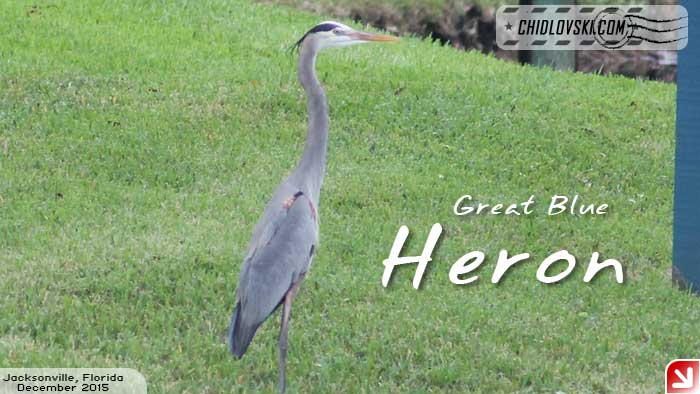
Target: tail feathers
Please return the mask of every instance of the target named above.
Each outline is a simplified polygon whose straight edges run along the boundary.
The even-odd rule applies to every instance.
[[[249,327],[242,323],[240,317],[240,302],[238,302],[233,312],[230,322],[228,340],[229,350],[232,355],[239,359],[244,355],[257,330],[258,326]]]

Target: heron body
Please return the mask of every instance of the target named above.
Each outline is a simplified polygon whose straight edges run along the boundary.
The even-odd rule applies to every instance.
[[[240,274],[235,305],[229,327],[229,350],[235,357],[242,358],[258,328],[279,306],[283,305],[282,319],[279,340],[280,355],[279,366],[279,392],[285,392],[285,368],[287,349],[287,333],[291,304],[305,275],[309,270],[319,238],[319,225],[318,204],[325,168],[329,121],[326,97],[315,73],[315,62],[318,52],[324,48],[346,46],[369,41],[395,41],[397,38],[356,31],[338,22],[323,22],[307,32],[296,44],[299,48],[298,78],[306,93],[309,125],[307,139],[302,157],[297,166],[287,178],[280,183],[266,207],[254,230]]]

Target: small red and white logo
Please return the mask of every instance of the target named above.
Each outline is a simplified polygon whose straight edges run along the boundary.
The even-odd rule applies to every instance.
[[[670,362],[666,367],[666,373],[665,377],[666,385],[666,394],[700,394],[700,359],[678,359]]]

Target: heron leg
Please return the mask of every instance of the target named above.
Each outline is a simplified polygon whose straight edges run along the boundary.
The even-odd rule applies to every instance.
[[[284,394],[286,389],[286,375],[285,371],[288,345],[288,326],[290,315],[292,302],[300,287],[300,285],[303,279],[303,274],[296,283],[294,283],[286,294],[283,303],[282,318],[279,337],[279,376],[278,385],[280,394]]]
[[[288,324],[291,307],[291,300],[288,294],[283,303],[282,319],[279,337],[279,378],[278,385],[280,394],[284,394],[286,389],[286,377],[285,371],[287,351],[287,338]]]

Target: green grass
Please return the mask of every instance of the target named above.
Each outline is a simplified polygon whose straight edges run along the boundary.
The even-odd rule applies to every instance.
[[[310,393],[653,393],[662,391],[664,366],[672,358],[697,356],[700,300],[670,287],[675,91],[674,85],[529,68],[408,38],[396,45],[368,45],[323,53],[317,65],[330,102],[332,117],[328,169],[320,208],[322,241],[313,268],[293,308],[288,369],[290,392]],[[272,392],[276,381],[278,316],[264,324],[243,360],[233,361],[223,342],[240,266],[252,228],[277,182],[293,167],[303,147],[306,115],[303,92],[296,81],[294,56],[284,50],[320,18],[286,8],[231,1],[72,2],[60,0],[50,2],[5,1],[0,19],[0,294],[0,366],[131,367],[146,375],[151,393]],[[388,289],[380,286],[383,264],[400,224],[409,225],[414,239],[406,253],[418,253],[432,223],[441,222],[446,232],[419,292],[411,288],[412,268],[401,268]],[[536,213],[526,217],[455,217],[451,212],[455,199],[468,193],[485,202],[520,201],[536,194]],[[610,213],[604,217],[547,216],[542,213],[551,194],[577,194],[589,202],[610,203]],[[545,286],[533,278],[540,260],[564,247],[579,258],[579,266],[563,284]],[[478,284],[455,287],[447,277],[451,264],[471,249],[488,253]],[[581,281],[588,258],[594,250],[627,266],[626,284],[617,285],[608,270],[591,285]],[[534,258],[514,268],[498,286],[489,283],[499,249],[531,253]]]
[[[263,2],[285,5],[303,9],[320,10],[332,14],[338,14],[338,10],[344,10],[340,14],[345,14],[354,9],[370,9],[379,11],[384,14],[390,14],[395,13],[407,19],[415,18],[419,20],[426,16],[417,10],[424,11],[426,15],[438,16],[444,14],[454,17],[463,12],[466,6],[475,5],[484,8],[497,8],[504,5],[520,4],[518,0],[382,0],[378,1],[366,0],[259,0]],[[614,5],[637,4],[661,4],[678,3],[674,0],[577,0],[575,4],[584,5]],[[557,3],[555,0],[549,3]],[[573,3],[573,0],[568,3]]]

